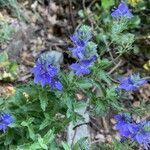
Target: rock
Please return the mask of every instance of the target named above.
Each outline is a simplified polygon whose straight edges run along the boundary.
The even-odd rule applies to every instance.
[[[63,61],[63,54],[61,52],[55,51],[47,51],[49,52],[45,52],[45,53],[51,62],[51,63],[56,65],[59,66]]]
[[[105,140],[106,140],[104,135],[102,134],[97,134],[95,137],[95,139],[100,141],[101,142],[105,142]]]
[[[110,120],[113,125],[117,123],[116,122],[115,119],[111,118]]]
[[[106,139],[108,143],[112,143],[112,139],[111,135],[107,135],[106,138]]]
[[[134,107],[139,107],[140,105],[140,101],[135,101],[133,104]]]
[[[69,123],[67,134],[67,140],[69,145],[75,144],[77,141],[85,137],[87,137],[87,142],[90,143],[90,132],[87,124],[85,124],[89,122],[89,115],[87,111],[86,112],[87,104],[86,105],[81,107],[82,108],[75,109],[75,113],[76,112],[84,118],[84,120],[78,120],[75,125],[72,121],[70,124]],[[86,146],[88,146],[88,148],[90,148],[90,144]]]

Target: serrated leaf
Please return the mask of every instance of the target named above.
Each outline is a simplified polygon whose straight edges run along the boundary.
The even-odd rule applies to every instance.
[[[31,118],[27,121],[29,122],[23,121],[21,124],[21,125],[28,128],[29,136],[30,138],[34,140],[35,138],[35,136],[33,128],[31,124],[33,120],[33,118]]]
[[[35,138],[35,136],[34,131],[32,127],[28,127],[29,135],[32,140],[36,139]]]
[[[40,135],[39,134],[38,141],[39,143],[42,148],[46,150],[48,149],[47,145],[45,144],[43,139],[42,139]]]
[[[77,84],[77,88],[78,87],[81,89],[88,89],[92,87],[93,85],[92,81],[89,79],[84,79],[80,80]]]
[[[48,100],[47,93],[43,91],[42,90],[39,94],[40,105],[43,111],[45,111],[46,108],[48,104]]]
[[[63,149],[66,150],[71,150],[70,146],[65,142],[62,142]]]
[[[6,133],[6,137],[5,140],[4,145],[7,145],[11,144],[12,141],[14,137],[13,131],[11,130],[9,130],[7,134]]]
[[[111,85],[111,81],[110,80],[107,76],[107,73],[105,71],[101,70],[99,70],[98,74],[98,78],[101,80],[105,81],[108,85]]]
[[[44,134],[43,140],[44,138],[44,142],[47,144],[50,144],[55,138],[53,130],[50,129],[46,134],[45,136]]]
[[[44,128],[50,124],[50,121],[46,119],[45,119],[40,126],[39,129],[40,130],[44,129]]]

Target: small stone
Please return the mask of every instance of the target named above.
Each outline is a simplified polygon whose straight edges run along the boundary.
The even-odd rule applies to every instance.
[[[116,124],[116,123],[115,119],[111,118],[110,120],[112,124]]]
[[[91,133],[91,139],[94,140],[95,138],[95,137],[94,133]]]
[[[39,36],[37,39],[37,43],[38,45],[42,45],[42,40]]]
[[[2,49],[6,49],[7,48],[7,44],[2,44],[1,47]]]
[[[104,130],[100,129],[100,132],[103,133],[104,133]]]
[[[37,50],[36,46],[34,44],[31,48],[31,51],[33,51]]]
[[[100,142],[105,142],[105,136],[102,134],[98,134],[95,136],[95,140],[96,139],[100,140]]]
[[[106,139],[108,143],[112,143],[112,139],[111,135],[107,135],[106,138]]]
[[[135,101],[133,104],[134,107],[139,107],[140,105],[140,101]]]

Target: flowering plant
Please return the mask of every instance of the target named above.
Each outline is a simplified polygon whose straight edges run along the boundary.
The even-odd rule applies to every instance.
[[[64,68],[57,64],[54,57],[50,57],[47,53],[42,53],[40,55],[31,71],[33,78],[27,84],[19,85],[16,89],[16,93],[5,99],[0,100],[1,115],[0,118],[0,128],[1,132],[0,141],[0,148],[8,147],[10,149],[32,150],[41,149],[49,150],[62,149],[69,150],[74,146],[67,144],[58,142],[56,139],[60,132],[62,132],[67,127],[69,123],[75,123],[79,120],[83,120],[83,117],[76,110],[81,107],[85,106],[91,116],[97,115],[105,117],[110,111],[118,113],[115,117],[116,123],[115,127],[119,131],[121,138],[121,143],[116,145],[122,148],[116,149],[115,141],[114,144],[113,149],[122,150],[123,146],[119,145],[124,143],[128,140],[148,149],[150,142],[150,129],[149,131],[150,122],[145,120],[138,122],[133,119],[131,115],[123,113],[127,111],[125,101],[131,97],[144,85],[148,83],[147,81],[138,74],[130,73],[127,78],[118,69],[122,64],[123,61],[122,56],[129,54],[134,50],[133,44],[134,46],[135,37],[133,33],[128,31],[131,26],[131,22],[134,17],[126,3],[121,3],[118,7],[109,14],[109,19],[103,19],[104,27],[99,28],[100,25],[99,20],[95,19],[97,22],[91,27],[87,25],[81,25],[70,37],[73,46],[68,48],[67,53],[75,60],[65,68]],[[121,78],[117,79],[120,73]],[[103,8],[105,6],[103,1]],[[100,18],[96,16],[93,18]],[[126,147],[129,148],[130,144]]]

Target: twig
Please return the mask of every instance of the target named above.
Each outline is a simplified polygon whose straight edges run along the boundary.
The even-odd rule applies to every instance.
[[[110,50],[108,51],[113,63],[116,65],[115,59],[114,58]]]
[[[102,117],[102,120],[103,126],[106,132],[108,133],[109,131],[108,125],[105,118],[106,117]]]
[[[100,138],[99,140],[95,140],[90,143],[91,144],[100,143],[101,142]]]
[[[22,77],[17,81],[22,82],[26,80],[31,77],[32,77],[32,74],[28,74]]]
[[[119,63],[116,64],[108,73],[108,75],[112,74],[122,63],[122,60],[120,60]]]
[[[83,10],[84,8],[85,13],[86,13],[85,0],[82,0]]]
[[[70,0],[68,0],[69,6],[70,15],[70,19],[72,24],[73,30],[75,30],[75,25],[73,13],[72,8],[72,1]]]
[[[119,84],[119,81],[118,81],[114,79],[109,76],[107,77],[115,83]]]
[[[92,1],[88,7],[90,9],[92,6],[97,0],[92,0]]]
[[[91,122],[93,126],[100,132],[101,132],[100,128],[91,120],[90,119],[90,124]],[[94,117],[90,117],[92,118],[97,121]]]

